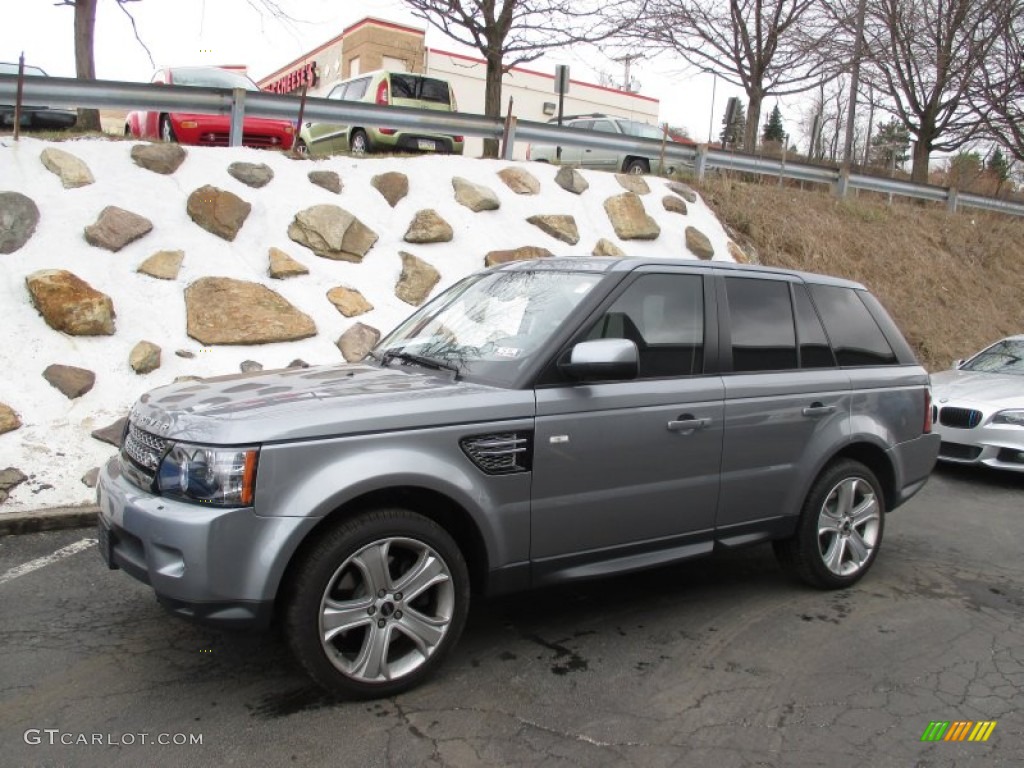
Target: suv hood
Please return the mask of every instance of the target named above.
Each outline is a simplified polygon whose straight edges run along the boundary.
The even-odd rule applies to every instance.
[[[143,395],[131,410],[130,420],[140,429],[163,438],[218,445],[239,445],[379,432],[488,420],[516,419],[534,416],[534,395],[530,390],[509,390],[452,379],[447,373],[425,372],[412,366],[389,370],[362,364],[344,364],[303,369],[293,369],[226,376],[166,386]]]

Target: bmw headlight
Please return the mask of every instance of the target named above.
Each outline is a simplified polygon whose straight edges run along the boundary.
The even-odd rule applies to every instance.
[[[223,448],[177,443],[166,454],[160,464],[157,477],[157,483],[160,494],[190,502],[223,506],[249,506],[253,504],[256,474],[259,452],[258,448]]]
[[[1003,424],[1021,427],[1024,427],[1024,409],[1016,409],[1014,410],[1006,410],[998,412],[992,419],[992,424]]]

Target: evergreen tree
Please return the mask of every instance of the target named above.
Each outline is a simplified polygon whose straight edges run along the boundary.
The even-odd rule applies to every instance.
[[[990,156],[985,169],[990,173],[1001,183],[1005,182],[1009,179],[1010,171],[1010,165],[1007,159],[998,146]]]
[[[781,143],[785,141],[785,133],[781,113],[777,104],[776,104],[763,128],[762,137],[762,141],[769,142]]]
[[[887,123],[880,123],[875,134],[871,140],[870,164],[887,168],[891,165],[901,169],[909,158],[910,138],[908,129],[894,118]]]
[[[731,122],[728,107],[722,120],[723,128],[720,134],[719,138],[723,148],[729,147],[738,148],[742,147],[746,124],[745,108],[742,102],[738,102],[733,112]]]

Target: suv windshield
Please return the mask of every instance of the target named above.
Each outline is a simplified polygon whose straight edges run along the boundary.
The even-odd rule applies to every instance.
[[[454,370],[498,385],[511,386],[524,366],[541,350],[570,313],[601,279],[602,275],[573,272],[501,271],[470,277],[413,315],[380,343],[372,355],[379,361],[396,360],[414,364],[421,358]]]
[[[171,70],[172,84],[177,85],[228,88],[243,88],[250,91],[259,91],[258,86],[246,76],[238,73],[216,68],[197,67],[195,68],[176,68]]]
[[[1007,339],[997,343],[980,353],[963,365],[960,370],[979,372],[983,372],[1024,375],[1024,340],[1011,340]]]

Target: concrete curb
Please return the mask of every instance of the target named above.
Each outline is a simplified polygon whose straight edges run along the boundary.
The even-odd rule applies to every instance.
[[[92,527],[97,524],[98,508],[95,504],[53,508],[22,512],[0,513],[0,536],[24,534],[68,529]]]

